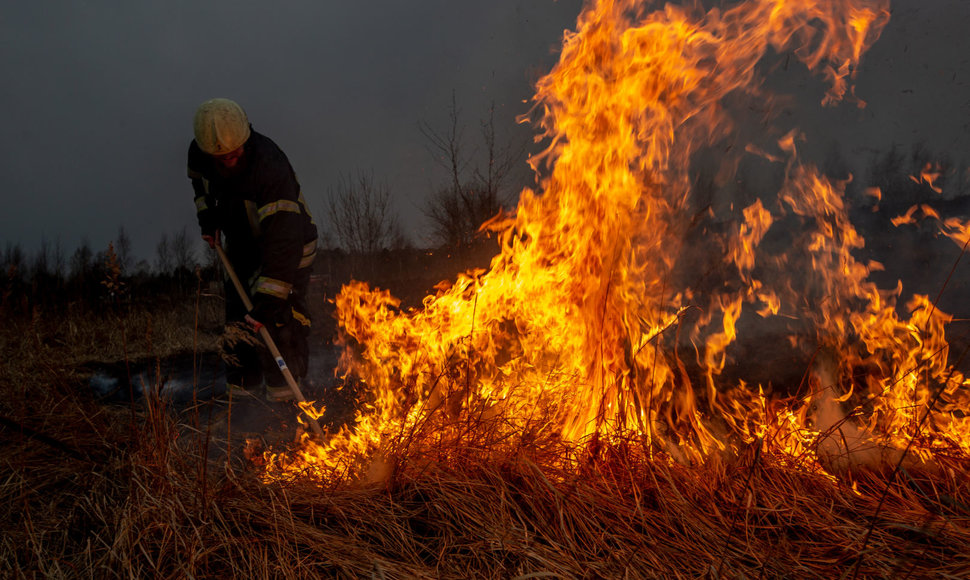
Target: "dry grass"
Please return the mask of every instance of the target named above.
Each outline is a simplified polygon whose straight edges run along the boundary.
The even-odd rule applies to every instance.
[[[134,409],[101,406],[81,389],[73,364],[124,345],[111,329],[118,321],[74,321],[75,330],[63,331],[66,321],[44,327],[38,320],[7,331],[2,338],[0,475],[0,499],[7,508],[0,517],[0,577],[333,578],[839,578],[962,578],[970,576],[970,494],[967,463],[945,459],[934,473],[856,474],[856,491],[823,475],[791,469],[782,458],[745,449],[738,457],[712,457],[705,464],[686,466],[646,458],[635,443],[607,448],[568,472],[548,467],[537,452],[488,461],[483,454],[439,449],[441,461],[399,456],[386,482],[371,486],[301,482],[284,485],[262,485],[251,467],[235,455],[227,462],[208,460],[206,429],[193,430],[193,420],[161,405]],[[129,353],[138,351],[144,321],[125,320]],[[182,330],[166,349],[179,350],[200,340]],[[161,315],[152,316],[155,337],[160,336]],[[185,312],[171,320],[175,326],[185,323]],[[69,334],[51,339],[50,328]],[[158,338],[152,338],[154,352],[161,355]]]

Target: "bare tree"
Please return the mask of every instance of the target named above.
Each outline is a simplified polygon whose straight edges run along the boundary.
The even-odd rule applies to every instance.
[[[3,270],[15,271],[20,275],[25,274],[26,256],[21,245],[7,242],[5,248],[3,259]]]
[[[173,236],[171,243],[171,251],[174,262],[174,267],[180,271],[190,271],[196,266],[196,259],[195,250],[188,234],[187,228],[183,227],[180,231]]]
[[[425,122],[419,123],[419,129],[427,143],[427,147],[432,156],[438,164],[449,170],[451,179],[451,187],[456,190],[460,190],[462,178],[467,163],[462,153],[462,130],[459,124],[459,112],[454,91],[452,91],[451,107],[449,113],[449,126],[446,132],[439,132]]]
[[[71,258],[71,277],[77,280],[84,281],[93,268],[93,261],[94,255],[87,238],[82,238],[80,245],[75,250]]]
[[[30,274],[32,281],[36,284],[47,278],[50,274],[51,267],[50,266],[52,253],[50,244],[46,237],[42,237],[39,249],[34,255],[31,265],[31,270]]]
[[[478,156],[482,161],[473,165],[469,176],[469,156],[465,154],[457,104],[453,92],[448,128],[444,131],[437,131],[425,123],[420,124],[419,128],[434,159],[450,173],[449,184],[437,189],[426,198],[422,211],[430,225],[433,239],[440,244],[460,249],[474,244],[480,225],[501,212],[507,202],[505,191],[512,170],[525,154],[525,146],[499,145],[495,130],[494,104],[490,106],[487,118],[479,122],[484,153]]]
[[[337,248],[338,245],[332,232],[327,229],[320,229],[318,232],[318,236],[317,251],[325,251]]]
[[[27,297],[24,292],[24,284],[27,273],[25,272],[26,256],[20,244],[13,244],[8,241],[2,256],[3,261],[0,270],[0,314],[5,314],[9,309],[19,310],[23,312],[27,312]]]
[[[495,199],[495,203],[500,205],[506,201],[500,198],[500,193],[506,185],[509,177],[515,166],[521,162],[525,153],[525,145],[514,147],[510,142],[502,145],[497,144],[494,119],[495,107],[494,102],[489,105],[488,118],[480,121],[481,136],[485,147],[485,167],[475,167],[475,176],[477,183]]]
[[[354,176],[342,176],[336,186],[329,190],[328,217],[337,241],[347,252],[364,255],[373,254],[383,249],[397,248],[407,243],[396,214],[391,211],[389,190],[386,184],[375,182],[373,176],[360,171]]]
[[[479,184],[468,184],[460,188],[446,187],[438,190],[427,197],[423,211],[430,224],[433,238],[440,244],[459,248],[471,246],[476,240],[479,227],[486,221],[501,212],[504,207],[493,190],[489,190]]]
[[[907,158],[896,143],[882,155],[874,154],[869,162],[869,185],[880,188],[885,207],[901,208],[935,199],[947,187],[949,178],[954,166],[952,159],[947,154],[939,155],[932,152],[922,143],[914,143]]]
[[[171,273],[174,266],[174,260],[171,246],[167,234],[163,233],[156,247],[156,251],[155,268],[157,273],[162,275]]]
[[[131,246],[131,240],[126,231],[125,226],[119,226],[117,235],[113,245],[117,261],[123,275],[128,274],[131,269],[133,261]]]
[[[910,183],[905,170],[906,160],[898,145],[894,143],[889,150],[882,154],[874,153],[870,159],[868,170],[868,186],[880,188],[882,195],[882,199],[889,203],[909,203],[909,200],[902,200],[903,193],[910,189]]]
[[[56,238],[52,252],[52,263],[51,267],[53,275],[59,280],[63,280],[66,275],[66,264],[67,260],[63,246],[59,237]]]
[[[964,158],[953,169],[954,173],[953,186],[951,189],[951,197],[958,198],[968,195],[968,189],[970,189],[970,166]]]

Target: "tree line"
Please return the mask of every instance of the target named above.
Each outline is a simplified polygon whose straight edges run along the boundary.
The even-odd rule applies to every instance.
[[[212,263],[201,264],[199,258],[197,237],[184,228],[171,234],[163,234],[157,245],[153,261],[135,260],[126,228],[122,225],[106,248],[95,251],[86,238],[68,255],[59,239],[52,242],[43,237],[38,249],[30,256],[20,244],[7,242],[0,257],[0,315],[31,314],[39,309],[48,312],[60,312],[71,307],[102,309],[130,303],[133,297],[194,291],[199,268],[212,269]]]

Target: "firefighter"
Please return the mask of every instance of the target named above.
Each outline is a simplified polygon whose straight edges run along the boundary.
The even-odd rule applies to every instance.
[[[295,174],[285,154],[272,140],[253,130],[243,109],[231,99],[217,98],[201,103],[194,117],[194,138],[188,150],[188,175],[192,184],[202,237],[212,249],[224,239],[224,248],[231,264],[244,285],[248,285],[254,309],[248,315],[241,299],[229,280],[225,281],[226,325],[256,331],[262,324],[268,329],[296,380],[306,375],[308,360],[308,337],[310,326],[306,294],[317,243],[317,230],[302,194]],[[227,389],[234,394],[262,396],[264,383],[266,398],[272,401],[290,400],[293,396],[279,369],[266,349],[258,348],[256,340],[237,340],[227,347]]]

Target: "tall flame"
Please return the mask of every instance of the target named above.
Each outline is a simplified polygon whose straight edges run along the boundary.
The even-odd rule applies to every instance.
[[[821,442],[849,418],[860,437],[897,448],[919,434],[925,450],[948,445],[967,451],[969,423],[952,409],[967,409],[966,380],[946,364],[945,316],[923,296],[913,299],[909,320],[896,315],[896,291],[881,290],[868,280],[869,268],[851,255],[865,243],[848,219],[841,186],[797,161],[794,132],[780,140],[777,152],[763,154],[786,172],[781,192],[716,217],[726,228],[698,240],[695,224],[706,215],[689,174],[693,158],[707,146],[741,139],[735,104],[766,101],[756,66],[769,50],[791,53],[827,80],[826,105],[845,97],[860,59],[888,21],[888,0],[747,0],[723,10],[667,6],[654,12],[635,0],[588,1],[574,32],[565,33],[559,65],[538,82],[534,108],[547,149],[530,160],[541,179],[536,190],[523,190],[514,217],[488,224],[501,243],[488,271],[467,272],[414,310],[404,311],[390,294],[355,282],[345,287],[335,301],[345,346],[339,370],[359,378],[367,392],[355,422],[323,442],[305,439],[297,451],[267,455],[266,478],[365,476],[392,455],[412,450],[434,455],[437,444],[479,441],[487,453],[516,452],[531,443],[553,439],[574,445],[629,436],[682,461],[696,459],[740,441],[759,440],[793,456],[814,461]],[[745,312],[788,325],[791,343],[824,362],[825,372],[815,372],[812,393],[786,404],[768,403],[760,390],[721,379]],[[702,276],[690,267],[703,252],[718,253],[715,280],[692,287]],[[793,228],[783,252],[764,247],[767,234]],[[812,412],[823,401],[833,413]],[[962,223],[947,227],[967,237]],[[919,423],[932,401],[931,419]],[[758,151],[755,143],[734,150]]]

